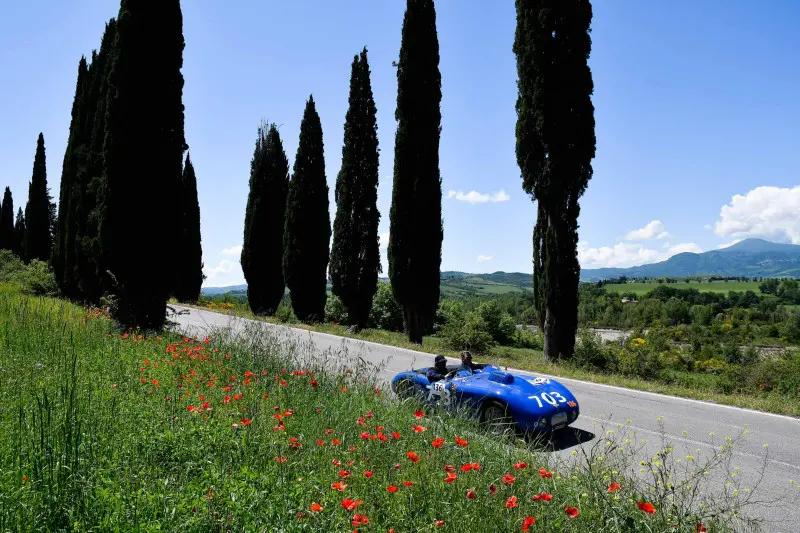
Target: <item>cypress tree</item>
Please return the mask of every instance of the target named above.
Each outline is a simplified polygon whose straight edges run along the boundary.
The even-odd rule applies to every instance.
[[[51,198],[47,184],[45,147],[43,134],[39,133],[31,181],[29,185],[29,195],[25,212],[26,230],[24,238],[23,251],[25,259],[29,261],[36,259],[42,261],[49,261],[52,243],[51,236]]]
[[[523,188],[537,203],[537,219],[533,234],[534,296],[541,328],[544,333],[544,354],[546,359],[570,358],[573,354],[577,326],[579,267],[577,256],[579,200],[592,176],[592,162],[596,147],[594,109],[591,99],[593,83],[588,61],[591,48],[590,29],[593,8],[588,0],[516,0],[517,24],[513,50],[517,58],[518,84],[516,139],[516,153],[523,180]]]
[[[122,0],[116,26],[117,36],[112,56],[107,98],[104,149],[105,177],[100,235],[102,267],[111,273],[115,300],[113,315],[122,326],[161,329],[166,320],[166,302],[173,288],[174,249],[179,240],[180,217],[174,217],[175,203],[180,197],[180,179],[185,148],[182,62],[184,43],[180,0],[162,0],[158,2]]]
[[[289,165],[277,127],[272,123],[267,131],[266,124],[261,124],[251,165],[250,187],[245,217],[243,246],[240,260],[247,285],[248,303],[253,313],[259,315],[274,315],[285,292],[285,283],[283,271],[283,263],[285,220],[289,179]]]
[[[98,200],[106,189],[105,184],[103,152],[105,135],[106,104],[112,56],[116,35],[116,19],[112,18],[106,25],[99,53],[94,54],[89,71],[89,80],[87,84],[87,109],[85,126],[87,140],[83,167],[78,169],[77,180],[78,196],[75,203],[76,237],[74,252],[77,286],[82,299],[97,304],[108,285],[106,271],[102,266],[101,248],[99,237],[99,228],[104,212],[104,203]]]
[[[7,249],[14,251],[14,219],[13,198],[10,188],[6,186],[2,201],[0,205],[0,250]]]
[[[203,268],[200,223],[200,209],[198,199],[197,184],[194,167],[187,153],[181,184],[182,209],[181,246],[181,259],[178,263],[177,275],[177,284],[175,296],[180,302],[196,302],[200,294],[202,283],[204,279]]]
[[[327,297],[327,277],[326,272],[329,260],[331,235],[328,190],[325,173],[322,127],[312,95],[307,103],[301,125],[298,148],[293,169],[293,175],[288,187],[285,227],[285,241],[283,270],[290,292],[292,307],[297,318],[304,322],[324,321],[324,310]]]
[[[439,166],[439,147],[441,127],[441,75],[439,69],[439,47],[436,26],[436,14],[433,0],[408,0],[404,18],[400,54],[397,66],[398,92],[395,117],[398,123],[396,135],[392,202],[390,212],[390,234],[388,248],[389,275],[396,301],[403,307],[405,325],[410,342],[421,344],[425,330],[432,326],[440,295],[440,272],[443,229],[441,214],[441,180]]]
[[[12,250],[17,256],[21,257],[25,231],[25,223],[23,209],[20,207],[17,213],[16,220],[13,231],[13,243]]]
[[[362,329],[367,325],[374,295],[377,289],[378,275],[381,271],[378,229],[380,216],[377,207],[378,167],[378,146],[376,108],[371,87],[366,47],[353,61],[351,75],[349,105],[344,128],[344,146],[342,152],[342,166],[337,178],[335,194],[337,210],[333,228],[333,243],[331,252],[330,273],[332,284],[332,292],[340,298],[347,312],[349,322],[354,329]]]
[[[79,62],[76,89],[72,109],[68,140],[62,167],[56,229],[51,261],[56,281],[62,293],[71,298],[77,295],[74,264],[74,251],[76,239],[75,214],[75,199],[79,194],[77,181],[77,174],[81,153],[79,148],[82,113],[86,113],[85,104],[85,87],[87,83],[88,71],[86,59],[82,56]]]

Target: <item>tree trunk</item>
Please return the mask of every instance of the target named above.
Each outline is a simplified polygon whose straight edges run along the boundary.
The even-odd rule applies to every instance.
[[[409,342],[416,344],[422,345],[423,341],[424,321],[418,311],[409,309],[404,309],[406,331],[408,335]]]
[[[549,362],[557,360],[558,356],[558,348],[555,327],[555,319],[554,315],[549,306],[545,310],[545,317],[543,330],[543,351],[544,359]]]

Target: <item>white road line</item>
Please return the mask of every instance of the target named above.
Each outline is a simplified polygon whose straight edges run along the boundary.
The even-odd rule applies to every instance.
[[[665,433],[663,436],[668,439],[675,440],[686,443],[711,449],[716,450],[714,445],[704,442],[677,436]],[[661,437],[661,433],[629,424],[613,423],[615,426],[618,424],[623,427]],[[791,468],[800,471],[800,465],[793,464],[767,458],[767,462],[773,464]],[[739,452],[733,451],[734,455],[758,459],[759,461],[763,461],[763,457],[747,452]],[[611,422],[608,420],[600,419],[588,416],[581,415],[581,419],[586,419],[598,422],[607,423]]]

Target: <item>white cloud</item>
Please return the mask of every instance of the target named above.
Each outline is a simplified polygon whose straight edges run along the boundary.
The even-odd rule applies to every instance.
[[[461,191],[449,190],[446,198],[449,199],[455,198],[456,200],[468,202],[474,204],[478,203],[497,202],[504,202],[510,200],[510,196],[502,189],[492,194],[483,194],[473,190],[466,194]]]
[[[240,256],[242,251],[243,246],[241,245],[237,245],[230,248],[223,249],[221,252],[222,255],[229,256]]]
[[[380,237],[380,242],[379,247],[382,248],[388,248],[389,238],[390,234],[387,230],[387,232],[380,234],[379,239]]]
[[[219,264],[215,267],[208,266],[204,267],[204,272],[206,276],[206,281],[209,282],[232,272],[233,270],[233,264],[231,261],[224,259],[219,262]]]
[[[658,220],[653,220],[642,228],[630,231],[625,237],[625,240],[636,241],[671,238],[671,235],[666,231],[662,222]]]
[[[478,255],[477,260],[479,263],[482,262],[488,262],[492,260],[493,258],[493,256],[482,255]]]
[[[588,242],[583,241],[578,243],[578,256],[581,266],[585,268],[618,267],[628,267],[663,261],[676,254],[687,252],[698,253],[703,252],[696,243],[682,243],[667,247],[662,251],[647,248],[640,243],[618,243],[611,247],[607,246],[595,248],[591,248]]]
[[[715,226],[715,234],[721,237],[729,237],[741,239],[752,237],[760,237],[800,244],[800,218],[797,213],[800,209],[800,186],[789,188],[782,188],[771,186],[760,186],[742,195],[734,195],[730,203],[721,208],[720,217]]]

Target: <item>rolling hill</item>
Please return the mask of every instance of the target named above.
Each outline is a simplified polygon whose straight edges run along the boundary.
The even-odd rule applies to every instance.
[[[582,269],[581,274],[581,281],[596,281],[624,276],[631,278],[656,277],[668,276],[673,277],[704,275],[760,277],[800,277],[800,245],[775,243],[761,239],[747,239],[726,248],[702,253],[681,253],[661,262],[626,268]]]
[[[660,277],[678,277],[706,275],[760,277],[800,277],[800,245],[776,243],[760,239],[747,239],[726,248],[702,253],[684,253],[678,254],[665,261],[627,268],[581,269],[581,281],[597,281],[625,276],[629,278]],[[457,271],[442,271],[441,276],[441,289],[446,295],[499,294],[532,290],[532,274],[514,272],[510,273],[500,272],[480,274]],[[236,294],[246,293],[246,284],[227,287],[208,287],[201,291],[208,295],[218,295],[230,292]],[[389,282],[388,278],[381,276],[380,281]]]

